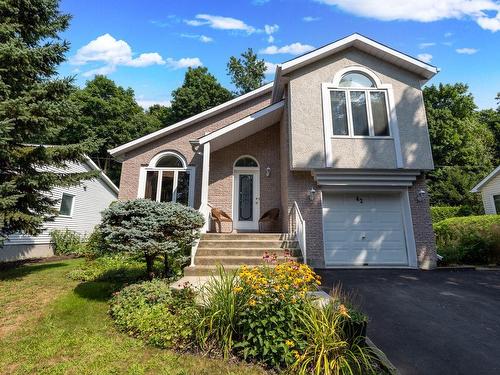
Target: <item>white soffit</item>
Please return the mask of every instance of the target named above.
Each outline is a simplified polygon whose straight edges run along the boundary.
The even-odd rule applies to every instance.
[[[205,119],[213,116],[261,95],[271,91],[273,86],[273,81],[255,90],[212,108],[186,119],[171,125],[132,141],[107,151],[112,155],[116,157],[128,151],[181,129]]]
[[[199,139],[200,145],[210,142],[211,148],[210,146],[211,152],[227,146],[254,134],[280,121],[284,105],[284,100],[282,100],[233,123],[204,136]]]
[[[356,33],[327,45],[284,63],[281,66],[281,75],[288,74],[288,73],[350,47],[355,47],[372,55],[400,67],[413,72],[421,76],[427,80],[433,77],[438,72],[438,68],[375,41]]]

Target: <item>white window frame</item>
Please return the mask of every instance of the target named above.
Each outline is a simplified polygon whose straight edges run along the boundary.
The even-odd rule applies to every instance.
[[[163,171],[174,172],[173,179],[172,198],[172,202],[176,203],[177,193],[178,176],[179,172],[189,172],[188,195],[188,206],[194,207],[194,192],[195,170],[195,166],[188,166],[183,156],[176,152],[171,151],[167,151],[158,154],[152,158],[148,166],[141,167],[140,172],[139,181],[138,198],[144,198],[145,196],[147,171],[158,172],[158,176],[156,193],[157,193],[155,201],[160,201],[161,193],[161,186],[163,174]],[[156,167],[157,162],[163,157],[168,155],[177,157],[182,162],[182,167],[174,168],[176,167]]]
[[[61,196],[61,200],[59,206],[59,212],[58,216],[60,217],[71,218],[73,217],[75,204],[76,195],[71,193],[63,192]],[[72,198],[70,212],[70,215],[62,214],[60,212],[62,205],[63,198],[65,195],[70,197]]]
[[[398,122],[396,114],[394,95],[392,84],[383,84],[377,75],[368,68],[360,66],[352,66],[340,70],[336,73],[332,82],[325,82],[321,84],[323,111],[323,120],[325,139],[325,150],[327,163],[327,167],[333,166],[332,143],[332,139],[393,139],[395,147],[397,168],[403,168],[402,155],[399,133]],[[333,135],[333,121],[330,100],[330,91],[341,91],[345,93],[348,128],[348,135]],[[360,91],[365,93],[366,108],[368,121],[369,135],[354,135],[354,129],[352,117],[350,94],[353,91]],[[374,135],[374,128],[371,107],[370,92],[383,92],[385,96],[389,135],[385,136],[378,136]],[[359,88],[349,87],[339,87],[340,80],[348,73],[360,73],[369,77],[374,83],[376,87]]]

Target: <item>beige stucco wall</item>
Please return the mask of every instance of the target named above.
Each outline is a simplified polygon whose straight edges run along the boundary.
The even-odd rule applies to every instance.
[[[486,183],[481,189],[481,194],[485,212],[485,214],[500,214],[500,212],[496,212],[493,196],[500,195],[500,174],[499,174]]]
[[[391,84],[393,88],[404,167],[412,169],[432,169],[433,165],[427,126],[419,77],[407,71],[354,48],[350,48],[290,73],[289,78],[290,117],[291,131],[292,168],[316,168],[325,166],[325,158],[321,85],[325,82],[332,82],[336,72],[347,67],[362,66],[372,70],[380,79],[383,84]],[[375,162],[367,160],[365,164],[360,161],[359,155],[369,153],[365,148],[372,147],[367,143],[352,141],[353,145],[348,148],[349,153],[343,151],[346,145],[333,139],[333,148],[340,164],[347,167],[360,167],[371,168],[370,164]],[[379,159],[375,164],[383,163],[385,154],[378,154]],[[389,158],[385,168],[393,168],[391,163],[394,158]],[[377,148],[386,147],[381,139]]]
[[[359,138],[350,139],[344,138],[336,138],[331,140],[332,146],[332,165],[336,168],[397,168],[396,157],[393,139],[381,139]]]
[[[195,208],[199,208],[201,190],[202,154],[192,147],[189,141],[195,140],[208,133],[230,124],[251,114],[269,105],[270,101],[270,92],[259,97],[244,103],[212,117],[161,138],[137,148],[125,154],[122,169],[119,198],[120,200],[137,198],[138,194],[138,190],[140,167],[148,164],[153,157],[159,153],[170,150],[176,151],[184,156],[188,164],[196,167],[195,188],[195,197],[194,204]]]

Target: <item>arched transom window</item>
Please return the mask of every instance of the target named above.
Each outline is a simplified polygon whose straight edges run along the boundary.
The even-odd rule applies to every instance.
[[[169,151],[160,154],[154,157],[142,173],[143,177],[143,197],[149,199],[164,202],[176,202],[192,206],[193,193],[192,192],[192,185],[194,181],[194,167],[189,167],[182,156],[174,152]]]
[[[328,105],[324,114],[328,117],[324,120],[331,126],[332,136],[337,137],[390,137],[389,116],[387,90],[381,87],[379,79],[372,73],[365,69],[358,69],[354,68],[350,70],[341,72],[334,80],[333,84],[325,86],[326,94],[326,98]]]

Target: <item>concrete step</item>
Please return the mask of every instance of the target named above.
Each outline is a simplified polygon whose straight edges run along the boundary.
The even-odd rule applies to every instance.
[[[296,236],[286,233],[205,233],[201,235],[201,240],[294,240]]]
[[[238,266],[245,265],[252,266],[257,265],[270,264],[264,260],[262,256],[200,256],[197,255],[195,259],[195,264],[201,266],[212,266],[221,265]],[[281,256],[277,258],[277,263],[282,263],[287,260],[294,260],[300,262],[302,261],[302,258],[292,257],[286,258]]]
[[[216,267],[212,266],[203,266],[197,265],[199,266],[189,266],[184,268],[184,277],[203,276],[208,276],[217,275],[218,271]],[[228,265],[223,268],[228,272],[235,272],[242,266],[238,265]]]
[[[225,240],[211,240],[201,239],[199,243],[198,248],[258,248],[265,249],[296,248],[298,245],[297,241],[281,240],[231,240],[233,239]]]
[[[204,247],[199,247],[196,253],[196,257],[201,256],[239,256],[243,257],[250,256],[258,256],[262,257],[266,252],[271,255],[271,254],[275,254],[278,256],[284,256],[285,252],[288,251],[290,256],[300,256],[301,252],[299,247],[283,248],[275,248],[271,249],[263,248],[226,248],[216,247],[212,248]]]

